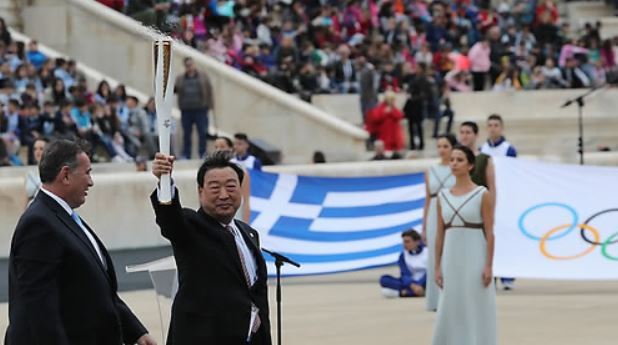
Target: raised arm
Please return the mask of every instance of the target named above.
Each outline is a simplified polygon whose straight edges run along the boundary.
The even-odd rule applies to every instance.
[[[161,234],[166,238],[172,241],[183,239],[186,233],[182,207],[180,201],[178,190],[172,185],[172,201],[170,205],[161,204],[158,197],[159,191],[159,185],[157,188],[151,195],[151,201],[156,217],[156,222],[159,226],[161,230]],[[175,158],[172,156],[168,156],[160,153],[156,153],[152,166],[152,173],[159,181],[162,174],[169,173],[171,176]]]
[[[488,287],[493,278],[493,263],[495,239],[493,230],[494,224],[494,205],[491,194],[490,192],[484,192],[482,199],[482,206],[481,213],[483,221],[483,229],[487,244],[486,260],[482,278],[485,287]]]
[[[438,218],[436,238],[435,249],[435,278],[437,285],[441,288],[443,288],[443,279],[441,267],[441,259],[443,251],[443,247],[445,234],[444,222],[443,220],[442,213],[439,196],[438,195],[437,206],[437,214]]]

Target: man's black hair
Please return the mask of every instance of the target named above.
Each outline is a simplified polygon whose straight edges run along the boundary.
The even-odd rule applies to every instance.
[[[204,179],[205,174],[209,171],[215,169],[231,168],[235,171],[238,177],[240,183],[242,184],[244,176],[244,172],[238,165],[234,163],[229,161],[229,156],[224,152],[216,152],[206,157],[204,161],[200,167],[198,171],[197,178],[198,187],[203,187]]]
[[[86,141],[72,141],[62,139],[64,140],[57,140],[47,145],[42,155],[39,165],[39,170],[40,178],[42,183],[50,183],[54,181],[62,168],[67,165],[70,170],[74,170],[78,164],[78,155],[84,152],[89,152],[89,146]]]
[[[417,231],[413,229],[411,229],[404,231],[401,235],[402,239],[404,237],[409,237],[414,241],[420,241],[421,239],[421,237]]]
[[[459,126],[462,127],[470,127],[474,133],[474,134],[478,134],[479,130],[479,128],[476,122],[470,121],[465,121]]]

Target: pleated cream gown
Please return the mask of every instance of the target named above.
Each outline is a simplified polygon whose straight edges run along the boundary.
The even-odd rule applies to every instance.
[[[427,214],[427,218],[425,221],[425,227],[427,242],[428,257],[427,272],[426,297],[426,310],[431,311],[437,310],[440,290],[435,281],[435,275],[434,271],[435,263],[435,243],[438,219],[437,210],[437,194],[444,188],[450,189],[455,183],[455,179],[451,172],[450,166],[439,164],[431,167],[428,171],[429,190],[431,197]]]
[[[440,296],[432,345],[497,345],[496,324],[496,295],[493,280],[489,287],[484,287],[482,281],[482,273],[485,265],[487,244],[482,227],[481,207],[482,197],[485,187],[480,186],[463,196],[455,196],[448,190],[444,190],[440,193],[439,200],[446,231],[442,259],[443,289]]]

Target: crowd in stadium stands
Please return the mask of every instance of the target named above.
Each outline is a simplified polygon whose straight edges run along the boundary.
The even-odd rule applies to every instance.
[[[13,40],[2,19],[0,21],[0,165],[17,165],[34,164],[34,142],[41,137],[49,140],[54,138],[83,139],[91,143],[94,160],[107,161],[132,162],[136,159],[151,158],[154,154],[156,133],[154,100],[150,99],[145,106],[141,107],[136,97],[127,94],[124,85],[119,85],[113,90],[106,81],[101,81],[94,90],[89,87],[86,77],[77,70],[75,61],[49,58],[39,51],[37,41],[31,41],[27,46],[22,42]],[[27,158],[22,158],[19,152],[20,147],[27,147]]]
[[[454,112],[449,108],[449,92],[524,90],[591,87],[615,81],[617,72],[618,39],[601,40],[601,23],[586,24],[581,30],[561,21],[554,0],[518,0],[493,6],[490,0],[425,1],[421,0],[268,0],[264,1],[242,0],[179,1],[155,0],[96,0],[171,35],[220,61],[309,101],[314,93],[360,93],[361,112],[368,130],[380,113],[391,114],[391,106],[378,104],[377,93],[386,91],[405,92],[410,96],[402,115],[408,119],[412,150],[417,140],[423,149],[421,121],[425,118],[435,119],[436,124],[433,135],[437,136],[440,118],[449,117],[449,128]],[[28,147],[28,163],[33,163],[33,142],[38,136],[88,139],[101,160],[130,161],[139,156],[151,157],[155,151],[156,135],[154,104],[151,100],[142,108],[135,97],[128,96],[123,85],[112,88],[103,80],[94,91],[88,87],[86,78],[78,72],[74,61],[48,58],[37,49],[37,44],[13,41],[4,21],[0,21],[0,100],[3,110],[0,120],[0,133],[12,164],[19,164],[19,157],[15,153],[20,145]],[[387,149],[402,149],[400,139],[386,143]]]
[[[425,1],[421,0],[269,0],[265,1],[237,0],[183,1],[151,0],[128,0],[125,7],[122,0],[97,0],[145,23],[169,34],[221,61],[288,92],[300,94],[308,99],[314,93],[355,93],[360,91],[360,73],[364,68],[374,69],[377,74],[374,86],[379,90],[407,91],[420,63],[427,67],[423,70],[436,80],[440,94],[445,87],[451,91],[492,90],[511,90],[586,87],[601,84],[616,73],[616,40],[601,40],[599,24],[590,24],[580,30],[560,21],[557,7],[553,0],[518,0],[493,6],[490,0]]]

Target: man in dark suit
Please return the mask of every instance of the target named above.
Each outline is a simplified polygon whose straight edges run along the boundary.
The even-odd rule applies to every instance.
[[[150,197],[162,235],[171,241],[179,274],[179,288],[173,304],[167,344],[180,345],[211,344],[216,345],[271,344],[266,265],[260,251],[258,232],[245,223],[233,219],[241,203],[241,185],[244,175],[242,168],[228,161],[227,153],[221,152],[208,157],[199,169],[197,177],[200,208],[196,211],[181,207],[178,189],[173,189],[171,205],[164,205],[159,202],[157,189]],[[174,158],[158,153],[153,163],[153,174],[158,178],[164,173],[172,173]]]
[[[112,261],[103,244],[88,225],[73,210],[84,204],[88,189],[93,186],[90,162],[83,144],[60,139],[48,145],[44,152],[39,166],[42,185],[41,191],[19,220],[12,240],[9,261],[9,325],[5,339],[5,345],[116,345],[125,344],[156,345],[144,327],[117,294],[117,284]]]

